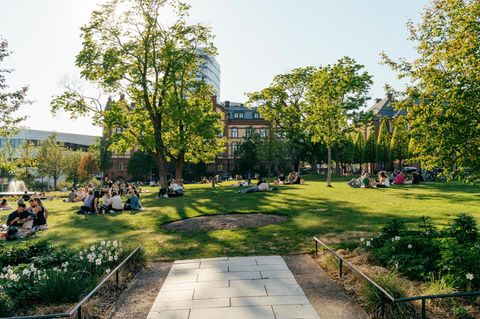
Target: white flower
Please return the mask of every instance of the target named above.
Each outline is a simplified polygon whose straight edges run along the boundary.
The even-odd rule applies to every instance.
[[[101,243],[102,246],[105,246],[106,244],[105,240],[104,242],[103,240]]]
[[[92,253],[95,249],[95,246],[93,245],[91,246],[90,247],[90,251],[92,251]]]
[[[413,247],[414,246],[410,244],[407,246],[408,249],[412,249]]]
[[[359,240],[362,242],[366,241],[365,240],[363,237]]]
[[[62,262],[62,267],[64,268],[68,267],[69,263],[68,262],[64,262],[63,264]]]
[[[108,259],[109,262],[113,261],[113,257],[111,256],[109,256]]]
[[[102,260],[100,259],[96,259],[95,261],[96,265],[101,265],[102,264]]]
[[[370,247],[371,246],[371,242],[369,241],[367,241],[366,244],[367,247]]]
[[[118,247],[118,242],[119,241],[115,240],[113,242],[113,247],[116,247],[114,248]]]
[[[107,273],[105,274],[109,274],[111,271],[109,267],[108,270],[107,268],[105,272]]]
[[[467,279],[471,281],[474,279],[474,275],[471,273],[467,273],[466,276]]]
[[[395,241],[399,241],[400,240],[400,236],[395,236],[395,239],[394,237]]]

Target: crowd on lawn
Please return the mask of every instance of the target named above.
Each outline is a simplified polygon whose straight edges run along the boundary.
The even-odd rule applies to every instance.
[[[140,196],[141,188],[136,185],[121,181],[113,182],[109,180],[104,188],[91,188],[87,187],[79,188],[78,190],[72,189],[65,202],[74,203],[81,202],[82,204],[77,214],[98,214],[113,213],[125,211],[139,211],[143,209],[140,200]],[[122,196],[128,196],[124,204],[122,201]]]
[[[372,177],[368,172],[364,172],[359,178],[355,178],[346,183],[353,188],[388,188],[392,185],[398,185],[419,184],[425,181],[422,174],[415,171],[412,173],[410,178],[408,178],[403,171],[396,171],[389,175],[385,171],[381,171],[377,174],[377,179],[375,179],[375,173]]]
[[[242,177],[238,174],[235,178],[239,181],[231,187],[248,187],[248,188],[237,191],[241,193],[265,192],[278,190],[277,186],[282,185],[303,184],[303,180],[300,176],[298,172],[292,171],[286,177],[283,173],[279,173],[277,178],[273,182],[274,186],[270,187],[269,183],[259,175],[255,175],[256,183],[255,185],[250,177],[242,181]]]
[[[34,235],[38,231],[48,229],[48,225],[47,221],[48,217],[48,211],[44,206],[42,200],[48,199],[43,192],[41,195],[36,194],[30,195],[26,192],[17,201],[17,207],[13,212],[8,215],[5,226],[0,222],[0,238],[5,239],[10,241],[27,237]],[[3,210],[9,210],[14,209],[9,204],[6,198],[3,198],[0,207]]]

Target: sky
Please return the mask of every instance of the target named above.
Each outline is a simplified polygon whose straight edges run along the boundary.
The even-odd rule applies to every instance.
[[[428,4],[427,0],[219,0],[190,0],[191,8],[190,19],[210,26],[216,36],[214,42],[218,50],[217,59],[221,67],[221,100],[244,102],[246,92],[258,91],[267,86],[275,75],[287,72],[293,68],[331,64],[343,56],[350,56],[365,66],[366,70],[375,77],[369,96],[373,99],[383,97],[386,82],[400,87],[395,73],[386,66],[380,65],[379,52],[384,51],[394,58],[404,57],[408,59],[415,57],[413,43],[408,42],[407,20],[418,21],[423,7]],[[51,97],[62,92],[61,83],[65,78],[78,78],[79,71],[75,66],[75,57],[81,48],[80,27],[88,22],[91,13],[102,0],[0,0],[0,36],[8,40],[10,50],[14,52],[1,66],[16,69],[7,79],[11,89],[29,85],[28,98],[34,102],[23,108],[21,113],[30,116],[23,124],[26,128],[93,135],[101,135],[101,128],[94,127],[88,118],[72,120],[65,114],[51,115],[50,110]]]

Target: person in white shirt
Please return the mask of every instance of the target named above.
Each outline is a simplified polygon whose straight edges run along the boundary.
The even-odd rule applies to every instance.
[[[266,192],[269,191],[269,186],[267,182],[263,182],[258,186],[258,190],[262,192]]]
[[[123,207],[124,207],[120,197],[115,191],[113,194],[112,192],[112,197],[110,201],[111,209],[112,211],[119,212],[123,211]]]

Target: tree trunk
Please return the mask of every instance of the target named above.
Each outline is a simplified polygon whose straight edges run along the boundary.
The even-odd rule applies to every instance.
[[[57,181],[59,177],[57,176],[53,176],[54,188],[54,190],[57,190]]]
[[[331,148],[329,145],[327,148],[328,153],[327,170],[327,187],[332,187],[331,182],[331,178],[332,178],[331,174],[332,168],[332,155]]]
[[[318,174],[318,168],[317,170],[318,162],[318,156],[319,144],[317,143],[313,143],[312,145],[312,149],[311,168],[311,173],[314,174]]]
[[[167,189],[168,187],[167,174],[167,168],[165,156],[160,152],[157,153],[158,171],[158,175],[159,179],[160,189]]]
[[[183,160],[181,159],[177,159],[175,163],[176,167],[175,168],[175,178],[177,182],[177,183],[181,183],[183,177],[182,174],[183,164]]]
[[[336,146],[335,155],[336,159],[335,168],[335,172],[337,176],[341,175],[340,172],[340,168],[339,155],[339,151],[338,146]]]

